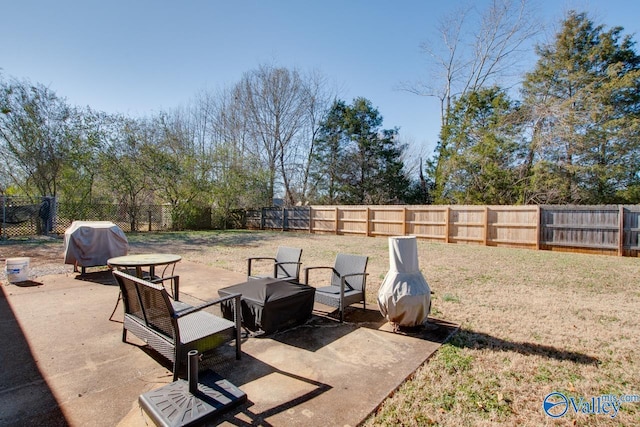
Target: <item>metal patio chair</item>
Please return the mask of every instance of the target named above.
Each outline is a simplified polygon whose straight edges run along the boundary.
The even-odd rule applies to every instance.
[[[333,267],[308,267],[304,269],[305,273],[305,283],[309,286],[309,271],[316,269],[331,269],[330,285],[323,287],[316,287],[315,301],[325,305],[338,308],[340,312],[340,322],[344,322],[344,308],[355,303],[362,302],[366,311],[366,305],[365,292],[367,275],[366,270],[369,257],[365,256],[346,254],[337,254]]]
[[[114,270],[113,274],[121,289],[125,312],[124,316],[122,341],[126,342],[127,332],[130,331],[152,348],[173,363],[173,376],[174,382],[178,377],[180,366],[186,366],[188,351],[197,350],[206,358],[215,348],[235,339],[236,360],[241,358],[241,319],[238,315],[233,322],[203,310],[208,307],[232,299],[235,304],[235,313],[240,313],[241,294],[232,294],[194,307],[184,303],[173,301],[162,284],[157,284]]]
[[[275,257],[267,257],[263,256],[247,258],[247,276],[249,279],[258,278],[267,278],[267,277],[285,280],[299,281],[299,277],[301,262],[300,262],[302,251],[302,249],[298,248],[280,246],[278,249]],[[273,275],[256,275],[252,274],[252,267],[256,267],[257,262],[263,262],[265,261],[269,261],[273,263]]]

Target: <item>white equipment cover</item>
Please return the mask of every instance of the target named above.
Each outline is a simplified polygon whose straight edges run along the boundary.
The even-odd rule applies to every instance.
[[[64,263],[76,265],[83,267],[100,266],[106,265],[109,258],[120,256],[127,255],[129,247],[127,238],[124,233],[118,226],[111,222],[107,221],[74,221],[69,228],[65,231],[64,240]]]
[[[389,237],[389,247],[390,269],[378,291],[378,304],[380,312],[391,322],[401,326],[411,327],[425,324],[430,311],[431,302],[429,286],[420,271],[417,253],[417,241],[415,236]]]

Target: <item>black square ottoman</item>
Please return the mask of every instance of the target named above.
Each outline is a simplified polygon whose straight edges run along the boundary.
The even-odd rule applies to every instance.
[[[315,288],[304,284],[268,278],[249,280],[249,281],[220,289],[218,292],[221,297],[234,293],[242,294],[241,302],[242,320],[243,326],[249,330],[255,332],[261,331],[267,334],[301,324],[307,321],[311,316],[314,304]],[[227,319],[234,320],[233,303],[229,301],[221,304],[222,315]]]

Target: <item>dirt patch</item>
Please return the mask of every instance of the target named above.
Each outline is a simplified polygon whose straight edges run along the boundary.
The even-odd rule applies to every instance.
[[[33,265],[41,265],[61,263],[63,260],[63,242],[61,238],[53,237],[40,237],[21,240],[14,239],[5,241],[0,241],[0,260],[4,262],[6,258],[21,257],[28,257],[32,258],[30,263]]]

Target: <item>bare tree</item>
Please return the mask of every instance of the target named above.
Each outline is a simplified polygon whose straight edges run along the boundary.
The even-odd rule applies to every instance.
[[[304,83],[304,95],[307,99],[306,106],[306,118],[305,139],[308,144],[300,144],[300,150],[302,155],[300,157],[301,164],[296,169],[301,172],[299,182],[299,202],[304,203],[308,201],[310,189],[310,181],[311,167],[315,151],[317,138],[323,121],[326,117],[330,107],[337,95],[336,90],[330,87],[325,76],[317,71],[312,71],[306,77]]]
[[[270,201],[280,184],[286,201],[289,206],[305,201],[308,192],[309,162],[314,150],[315,139],[322,119],[334,97],[324,77],[318,72],[311,72],[307,75],[286,68],[264,65],[245,74],[234,90],[234,101],[244,120],[243,127],[247,132],[248,140],[254,144],[253,152],[259,152],[270,174],[268,196]]]
[[[270,173],[270,180],[268,194],[270,200],[274,197],[277,175],[281,177],[287,203],[294,204],[293,195],[290,188],[289,177],[286,172],[285,162],[291,146],[304,124],[305,99],[302,95],[303,91],[302,81],[298,72],[266,65],[262,65],[257,69],[246,73],[237,87],[237,100],[240,104],[247,120],[247,125],[258,152],[262,155]]]
[[[517,64],[526,45],[541,29],[537,22],[527,0],[493,0],[487,10],[479,14],[472,6],[461,7],[441,19],[437,28],[438,42],[428,41],[421,44],[421,50],[431,59],[429,82],[405,83],[401,84],[401,88],[418,95],[436,97],[440,102],[442,126],[446,125],[452,102],[467,93],[500,82],[517,72]]]
[[[248,132],[247,119],[244,114],[241,100],[242,89],[238,84],[234,87],[228,87],[218,91],[215,95],[210,95],[213,99],[214,105],[212,109],[213,117],[210,121],[210,135],[214,150],[220,145],[233,146],[235,152],[240,158],[248,152],[247,142],[248,138]]]
[[[424,41],[420,46],[421,51],[430,58],[429,77],[427,81],[420,81],[413,83],[402,83],[401,88],[417,95],[437,98],[440,103],[441,123],[444,127],[447,113],[450,109],[454,88],[461,79],[465,68],[461,44],[462,29],[469,13],[471,7],[458,7],[455,11],[441,19],[437,27],[439,37],[437,42]]]
[[[275,194],[283,194],[288,205],[307,202],[309,188],[309,162],[314,150],[315,139],[322,119],[335,95],[323,75],[316,71],[303,74],[295,70],[267,65],[263,65],[244,74],[238,83],[214,92],[200,92],[188,108],[195,132],[194,137],[202,155],[213,161],[210,178],[213,183],[230,179],[227,173],[230,169],[251,171],[253,173],[237,179],[253,180],[263,199],[259,204],[270,203]],[[246,203],[256,203],[255,197],[251,196]],[[266,187],[264,181],[266,169],[268,177]],[[248,191],[254,195],[259,193]]]
[[[106,149],[100,154],[101,166],[99,184],[105,192],[109,191],[114,201],[125,208],[129,218],[131,230],[135,231],[140,218],[142,205],[151,203],[153,199],[153,186],[151,180],[151,175],[148,171],[150,162],[146,154],[154,144],[153,129],[146,120],[132,119],[122,116],[112,116],[110,125],[112,129],[109,133]]]
[[[210,155],[213,162],[212,176],[213,186],[214,205],[223,215],[227,215],[235,208],[263,206],[270,200],[265,196],[268,178],[263,165],[260,160],[260,151],[251,140],[253,133],[249,125],[250,121],[243,106],[244,102],[243,87],[239,84],[219,90],[215,95],[208,95],[212,101],[212,118],[209,122],[210,126],[211,150]]]
[[[438,43],[426,42],[421,45],[422,51],[431,58],[431,78],[429,83],[403,84],[402,88],[418,95],[436,97],[440,103],[442,129],[449,125],[455,102],[468,94],[493,85],[504,87],[506,82],[518,74],[518,64],[527,44],[541,29],[536,20],[527,0],[493,0],[485,12],[479,13],[472,7],[460,8],[442,19],[437,29],[440,39]],[[441,138],[436,149],[435,169],[433,169],[436,201],[441,193],[446,177],[443,166],[447,162],[450,155],[449,142]]]

